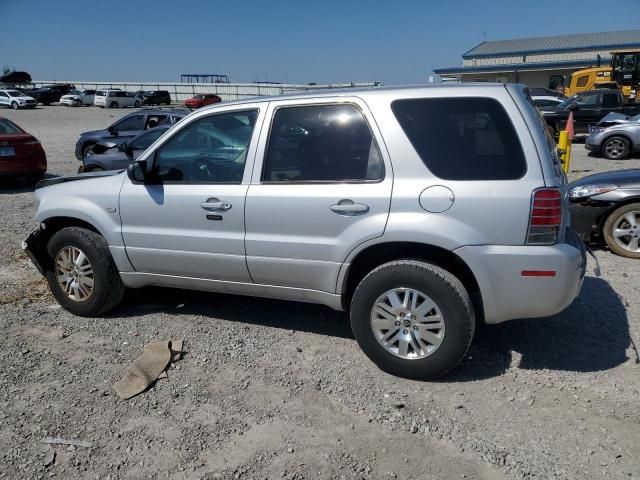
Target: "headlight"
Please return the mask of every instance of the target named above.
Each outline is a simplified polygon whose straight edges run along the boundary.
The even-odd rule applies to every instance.
[[[583,185],[581,186],[577,186],[570,189],[568,194],[570,199],[575,199],[591,197],[592,196],[605,193],[618,189],[617,185]]]

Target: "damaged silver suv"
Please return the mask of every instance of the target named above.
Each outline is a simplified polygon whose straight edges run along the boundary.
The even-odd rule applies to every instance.
[[[24,241],[24,248],[47,280],[60,305],[78,316],[98,316],[117,306],[127,288],[155,285],[312,302],[349,312],[353,334],[364,352],[384,371],[407,377],[433,378],[455,367],[467,353],[477,322],[497,323],[516,318],[542,317],[556,314],[569,305],[580,290],[586,264],[583,245],[568,228],[564,175],[559,167],[555,146],[523,86],[485,84],[339,91],[257,99],[221,104],[193,112],[149,147],[127,170],[65,177],[42,181],[37,187],[39,228]]]

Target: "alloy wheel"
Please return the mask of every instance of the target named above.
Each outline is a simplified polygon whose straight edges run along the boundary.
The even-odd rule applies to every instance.
[[[386,351],[396,356],[407,360],[422,359],[434,353],[442,343],[445,333],[445,324],[441,311],[435,302],[426,294],[417,290],[403,287],[390,290],[382,294],[375,302],[370,315],[370,322],[375,338]]]
[[[84,252],[78,248],[73,246],[68,246],[60,249],[55,258],[55,272],[57,281],[61,289],[69,299],[79,302],[83,302],[90,298],[94,290],[94,274],[92,266]]]
[[[614,159],[622,158],[625,154],[626,146],[622,140],[616,138],[608,141],[605,146],[605,150],[609,158]]]
[[[640,224],[638,221],[638,216],[640,215],[640,211],[632,211],[626,213],[616,220],[613,226],[612,234],[615,241],[619,246],[628,251],[634,253],[640,253],[640,247],[639,243],[640,237]]]

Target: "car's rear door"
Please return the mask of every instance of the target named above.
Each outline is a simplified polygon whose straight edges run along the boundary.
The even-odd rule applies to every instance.
[[[364,102],[357,98],[317,99],[310,103],[309,99],[271,102],[267,117],[272,120],[269,128],[265,126],[259,144],[252,182],[248,191],[246,209],[246,237],[247,261],[252,278],[256,283],[310,289],[331,293],[335,292],[338,272],[348,253],[361,243],[383,234],[389,211],[393,176],[381,137]]]

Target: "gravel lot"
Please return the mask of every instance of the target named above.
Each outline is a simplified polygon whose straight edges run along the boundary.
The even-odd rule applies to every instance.
[[[11,187],[5,184],[0,191],[0,324],[6,343],[0,352],[0,478],[201,478],[286,479],[483,478],[640,478],[640,365],[634,344],[640,343],[639,264],[598,249],[603,275],[597,279],[590,268],[580,297],[564,313],[548,319],[518,321],[480,328],[466,362],[446,379],[435,383],[399,379],[380,372],[364,356],[351,336],[345,316],[324,307],[205,293],[152,289],[130,292],[124,305],[107,318],[93,319],[77,318],[58,308],[39,275],[20,251],[20,242],[34,226],[35,199],[29,186]],[[104,127],[129,111],[51,106],[29,111],[0,111],[39,138],[48,154],[50,175],[71,174],[79,167],[72,150],[79,132]],[[129,401],[120,401],[111,387],[148,342],[183,337],[187,354],[153,389]],[[571,178],[615,168],[640,167],[640,159],[616,162],[588,157],[582,145],[575,146]],[[92,442],[93,448],[49,447],[39,442],[47,436],[79,439]]]

